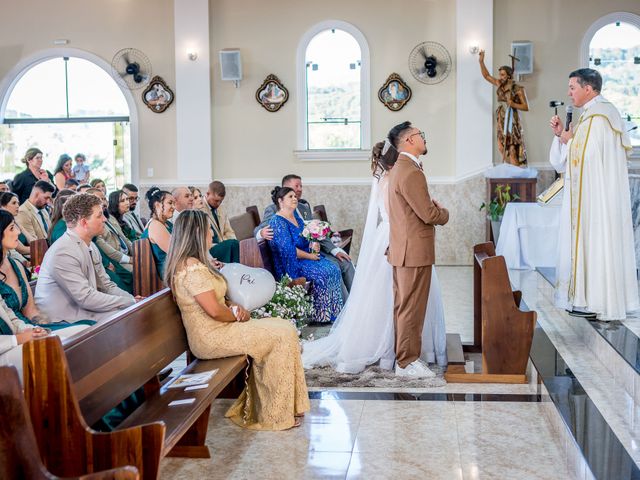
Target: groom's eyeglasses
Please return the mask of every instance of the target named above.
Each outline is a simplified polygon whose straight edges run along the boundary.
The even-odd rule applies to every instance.
[[[425,134],[423,131],[419,131],[419,132],[414,133],[408,136],[407,139],[407,140],[416,135],[420,135],[423,141],[426,142],[426,139]]]

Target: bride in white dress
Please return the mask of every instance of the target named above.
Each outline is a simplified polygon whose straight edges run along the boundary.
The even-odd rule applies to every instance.
[[[305,369],[328,365],[339,372],[353,374],[361,372],[368,366],[378,362],[381,369],[392,370],[395,362],[393,306],[393,285],[392,268],[384,254],[389,244],[388,194],[387,171],[391,169],[397,157],[397,151],[386,142],[380,142],[374,147],[372,160],[373,180],[366,223],[355,275],[350,295],[328,336],[305,343],[302,358]],[[446,353],[446,335],[441,292],[435,266],[432,271],[432,276],[422,337],[421,359],[425,362],[445,366],[447,362]]]

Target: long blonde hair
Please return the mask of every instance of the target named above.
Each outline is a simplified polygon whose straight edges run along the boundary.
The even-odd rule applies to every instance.
[[[173,280],[176,273],[186,265],[187,259],[194,258],[198,260],[206,266],[213,275],[223,280],[225,279],[221,274],[212,267],[209,261],[206,243],[207,231],[210,227],[210,223],[207,216],[204,212],[197,210],[185,210],[178,217],[174,225],[167,256],[165,263],[165,282],[169,287],[173,289]]]

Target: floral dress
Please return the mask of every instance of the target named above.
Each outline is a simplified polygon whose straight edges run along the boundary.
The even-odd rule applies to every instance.
[[[274,233],[273,239],[269,243],[273,256],[276,273],[279,279],[286,274],[293,279],[303,277],[312,282],[312,295],[314,310],[312,322],[319,323],[333,322],[337,317],[343,305],[340,268],[321,255],[320,260],[298,259],[296,253],[296,249],[309,251],[309,242],[301,234],[305,223],[295,211],[296,225],[279,215],[275,215],[268,221]]]

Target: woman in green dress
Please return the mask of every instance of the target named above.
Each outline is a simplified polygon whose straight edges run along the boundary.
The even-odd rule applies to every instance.
[[[175,202],[173,197],[170,192],[161,190],[156,187],[151,187],[146,196],[151,214],[151,218],[142,234],[141,238],[148,238],[150,242],[158,273],[164,279],[164,265],[170,242],[173,225],[169,220],[173,216],[175,208]]]
[[[48,240],[50,245],[63,235],[66,231],[67,227],[62,214],[63,207],[66,202],[71,196],[77,194],[72,190],[64,189],[59,192],[54,201],[53,210],[51,217],[51,226],[49,230],[49,236]]]

